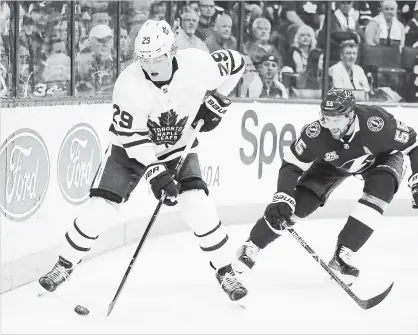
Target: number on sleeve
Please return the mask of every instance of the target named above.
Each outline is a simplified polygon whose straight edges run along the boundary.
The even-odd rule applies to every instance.
[[[120,109],[118,105],[114,103],[113,107],[115,110],[113,114],[113,123],[118,126],[122,128],[130,129],[132,128],[133,120],[133,116],[127,112],[125,111],[120,111]],[[117,119],[118,115],[120,120],[119,122]]]
[[[408,143],[410,137],[409,132],[409,128],[405,123],[398,120],[396,120],[396,124],[397,128],[395,134],[394,140],[404,144]]]
[[[221,76],[225,76],[229,74],[231,70],[231,62],[228,53],[225,51],[216,51],[211,54],[212,57],[217,64]]]
[[[304,141],[303,141],[301,137],[296,143],[295,145],[295,149],[298,155],[302,155],[305,149],[306,149],[306,145]]]

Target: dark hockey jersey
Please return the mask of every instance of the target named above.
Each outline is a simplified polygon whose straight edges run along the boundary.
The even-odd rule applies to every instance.
[[[317,159],[327,162],[344,171],[348,174],[359,174],[371,167],[379,155],[395,153],[400,151],[410,156],[412,172],[418,173],[418,144],[416,131],[404,123],[395,119],[393,115],[376,106],[369,106],[357,105],[355,109],[354,132],[347,140],[335,140],[328,129],[321,126],[318,120],[304,127],[299,137],[291,146],[289,152],[285,153],[279,177],[278,186],[279,191],[286,191],[294,189],[297,179]]]

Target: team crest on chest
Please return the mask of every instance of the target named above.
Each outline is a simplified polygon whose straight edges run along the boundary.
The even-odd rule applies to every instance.
[[[165,144],[167,148],[169,144],[172,145],[176,144],[181,137],[188,119],[188,115],[177,121],[178,115],[172,108],[167,112],[163,112],[158,118],[159,123],[149,119],[147,123],[147,126],[150,132],[150,137],[153,143],[160,145]]]
[[[375,116],[371,116],[367,121],[367,125],[370,130],[374,132],[377,132],[383,129],[384,125],[384,121],[381,117]]]
[[[321,130],[321,127],[319,123],[317,122],[315,122],[311,124],[306,128],[306,135],[311,138],[315,138],[316,137],[320,134]]]

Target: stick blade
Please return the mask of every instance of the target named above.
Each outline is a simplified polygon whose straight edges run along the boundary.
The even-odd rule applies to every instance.
[[[115,301],[112,301],[109,305],[107,313],[107,317],[109,316],[113,309],[115,304]]]
[[[393,288],[394,282],[392,282],[392,283],[385,291],[378,295],[372,298],[365,300],[360,300],[358,303],[360,306],[361,307],[366,310],[374,307],[384,300]]]

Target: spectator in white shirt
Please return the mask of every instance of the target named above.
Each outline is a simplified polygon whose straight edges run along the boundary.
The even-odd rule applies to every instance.
[[[205,43],[199,38],[195,35],[198,25],[199,20],[199,16],[197,12],[191,9],[185,11],[181,16],[181,27],[175,32],[176,36],[176,42],[179,49],[198,48],[203,50],[209,52],[209,50]]]
[[[332,79],[334,87],[358,90],[362,90],[367,93],[371,90],[366,76],[363,69],[358,65],[356,63],[358,52],[359,47],[357,44],[350,41],[346,41],[341,44],[340,51],[340,55],[341,61],[336,64],[329,69],[329,74]]]

